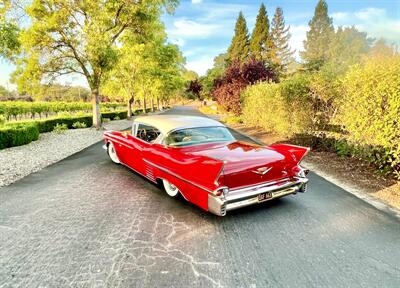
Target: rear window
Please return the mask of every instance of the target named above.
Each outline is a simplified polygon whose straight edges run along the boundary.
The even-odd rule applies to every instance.
[[[190,128],[182,129],[175,131],[171,132],[166,138],[165,143],[170,146],[182,146],[197,145],[206,143],[219,142],[233,141],[234,138],[227,128],[223,127],[200,127],[196,128]]]

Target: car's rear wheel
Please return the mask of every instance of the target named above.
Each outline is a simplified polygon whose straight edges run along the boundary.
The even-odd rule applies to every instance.
[[[171,197],[177,197],[180,193],[179,189],[174,185],[172,184],[168,181],[163,179],[163,185],[167,194]]]
[[[119,164],[120,164],[120,162],[115,150],[114,146],[112,142],[109,142],[108,146],[107,147],[108,154],[110,158],[114,163]]]

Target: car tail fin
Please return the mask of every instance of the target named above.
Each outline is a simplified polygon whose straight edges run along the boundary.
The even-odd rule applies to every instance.
[[[296,164],[300,163],[304,157],[306,155],[307,155],[310,150],[310,148],[309,147],[305,147],[287,144],[275,144],[268,146],[268,147],[273,149],[283,154],[290,154],[291,157]]]

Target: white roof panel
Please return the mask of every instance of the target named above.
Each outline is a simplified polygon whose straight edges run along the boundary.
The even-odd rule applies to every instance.
[[[223,124],[215,120],[209,118],[197,116],[172,115],[171,115],[150,115],[146,116],[140,116],[135,118],[134,122],[138,122],[149,125],[155,127],[160,130],[161,133],[165,135],[172,130],[186,128],[202,127],[219,126],[224,126]]]

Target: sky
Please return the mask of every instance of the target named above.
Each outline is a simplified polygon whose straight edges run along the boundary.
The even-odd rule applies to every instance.
[[[290,43],[291,47],[296,50],[296,56],[303,48],[303,44],[308,28],[308,23],[313,15],[317,0],[302,0],[298,1],[292,0],[239,1],[211,0],[181,0],[180,4],[172,15],[164,15],[162,19],[165,25],[169,41],[178,45],[186,59],[186,68],[194,71],[203,76],[208,69],[212,67],[214,57],[226,51],[233,36],[236,19],[240,11],[245,15],[250,34],[253,28],[260,4],[264,1],[270,22],[277,6],[282,7],[286,23],[290,26],[291,39]],[[349,26],[353,25],[360,30],[368,33],[369,37],[378,38],[382,37],[389,42],[400,46],[400,0],[327,0],[329,13],[335,26]],[[12,64],[0,59],[0,85],[7,86],[9,75],[15,68]],[[64,81],[75,84],[87,86],[84,80],[76,77]]]

